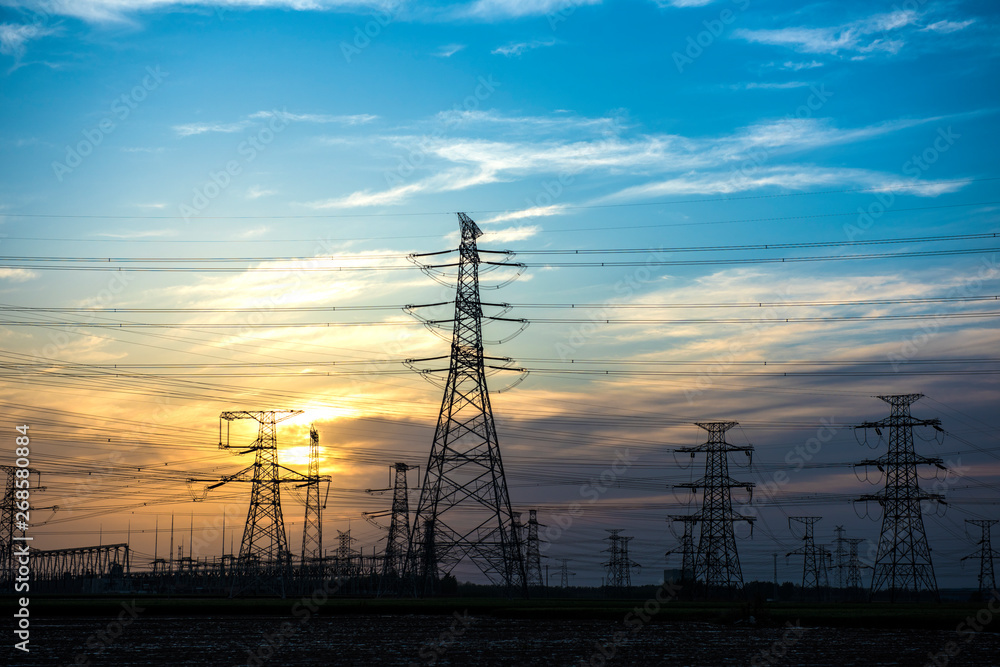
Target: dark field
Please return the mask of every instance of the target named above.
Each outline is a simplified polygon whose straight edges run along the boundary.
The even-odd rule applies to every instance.
[[[856,666],[879,665],[923,666],[936,654],[940,665],[1000,665],[1000,635],[990,632],[956,632],[957,624],[982,608],[972,605],[773,605],[757,610],[753,625],[746,617],[747,610],[739,606],[672,602],[651,613],[634,611],[641,601],[511,602],[482,600],[420,601],[329,601],[315,614],[289,600],[136,600],[136,606],[125,611],[120,601],[40,600],[33,606],[30,656],[7,648],[11,665],[113,665],[121,667],[163,665],[537,665],[817,665]],[[955,656],[948,659],[949,641]]]

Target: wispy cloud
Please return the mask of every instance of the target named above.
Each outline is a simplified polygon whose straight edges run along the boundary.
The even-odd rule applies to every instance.
[[[275,118],[287,122],[327,124],[331,123],[349,126],[365,124],[377,120],[377,116],[369,114],[339,115],[313,114],[299,114],[276,110],[272,111],[258,111],[241,120],[225,123],[190,123],[173,126],[174,131],[180,136],[184,137],[210,133],[234,133],[243,131],[256,125],[259,121]]]
[[[960,31],[973,24],[974,19],[957,22],[942,20],[921,27],[925,16],[913,10],[894,9],[894,11],[876,14],[841,25],[821,27],[803,27],[799,26],[775,29],[762,29],[758,30],[741,28],[734,31],[732,36],[752,42],[790,48],[799,52],[832,55],[850,55],[854,60],[863,59],[877,53],[892,55],[903,49],[911,37],[920,32],[932,32],[944,34]]]
[[[436,57],[449,58],[453,55],[466,48],[466,45],[462,44],[448,44],[440,47],[432,54]]]
[[[528,51],[540,48],[550,47],[556,44],[556,40],[550,39],[548,40],[535,40],[524,42],[511,43],[497,48],[490,52],[495,55],[501,55],[509,57],[519,56]]]
[[[764,90],[779,90],[800,88],[809,86],[810,82],[794,81],[788,82],[746,82],[732,85],[732,89],[745,90],[753,90],[757,89]]]
[[[275,195],[278,191],[265,189],[258,185],[253,185],[248,188],[246,192],[246,198],[250,200],[255,200],[267,196]]]
[[[0,280],[8,280],[14,282],[24,282],[31,279],[36,278],[38,274],[30,270],[14,268],[0,268]]]
[[[601,0],[478,0],[469,6],[458,11],[456,15],[476,18],[482,20],[491,20],[532,16],[540,16],[581,6],[601,4]]]
[[[797,164],[788,164],[790,158],[830,146],[860,142],[943,119],[939,117],[894,120],[862,127],[840,128],[828,119],[788,118],[749,125],[722,136],[690,137],[668,134],[645,134],[631,137],[610,133],[594,133],[582,140],[577,133],[566,137],[559,132],[546,132],[552,120],[591,128],[594,119],[515,117],[505,119],[491,112],[477,112],[466,118],[475,136],[433,137],[427,135],[382,137],[405,151],[417,150],[424,156],[423,175],[385,190],[363,189],[350,194],[304,204],[315,209],[339,209],[400,204],[420,194],[456,191],[480,185],[556,174],[573,175],[589,173],[612,179],[626,174],[649,182],[624,189],[612,197],[616,199],[645,198],[667,194],[719,193],[774,187],[799,188],[839,183],[883,185],[871,172],[840,168],[807,167],[800,171]],[[766,153],[771,169],[754,169],[753,178],[736,177],[734,169],[752,154]],[[559,214],[560,207],[527,207],[524,211],[501,214],[492,220],[497,221]],[[526,136],[510,133],[504,120],[518,119],[518,127],[535,127],[537,132]],[[486,138],[488,127],[503,138]]]
[[[55,33],[58,28],[37,24],[22,24],[2,23],[0,27],[0,54],[11,56],[19,61],[25,55],[27,43]]]
[[[479,221],[481,225],[487,225],[493,223],[527,219],[539,217],[544,217],[560,215],[566,212],[566,207],[562,205],[549,205],[547,206],[535,206],[524,209],[506,212]]]
[[[891,12],[873,15],[844,25],[825,27],[796,27],[755,30],[742,28],[734,31],[733,36],[747,41],[771,45],[789,47],[801,52],[836,55],[845,52],[863,54],[881,51],[895,54],[905,45],[902,39],[889,37],[890,33],[918,23],[919,15],[913,10],[897,10]]]

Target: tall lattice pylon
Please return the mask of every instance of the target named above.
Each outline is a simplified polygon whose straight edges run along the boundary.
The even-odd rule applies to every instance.
[[[995,520],[966,520],[967,524],[975,525],[981,529],[981,537],[977,543],[980,547],[978,551],[962,558],[962,561],[976,557],[980,558],[980,567],[978,579],[979,592],[983,600],[987,599],[992,591],[996,590],[993,558],[1000,555],[991,548],[991,526],[999,522]]]
[[[224,444],[221,440],[221,421],[231,422],[235,420],[248,419],[257,421],[259,426],[257,439],[237,454],[255,453],[255,461],[252,467],[251,497],[246,524],[242,539],[239,558],[242,563],[256,565],[270,565],[289,562],[290,556],[280,501],[280,483],[277,447],[277,423],[303,412],[299,410],[274,410],[270,411],[228,411],[220,414],[220,449],[231,449],[228,439]]]
[[[389,527],[384,555],[382,576],[402,576],[406,570],[408,545],[410,530],[407,472],[415,467],[402,462],[395,462],[394,467],[393,500]]]
[[[786,558],[793,555],[803,555],[803,572],[801,586],[803,593],[811,589],[818,593],[821,582],[822,553],[815,543],[814,538],[814,525],[823,517],[787,517],[790,530],[794,521],[804,525],[804,533],[802,539],[803,546],[786,554]]]
[[[529,512],[529,520],[527,526],[527,532],[525,554],[525,565],[527,582],[528,586],[543,586],[544,582],[542,572],[538,529],[544,525],[538,523],[537,516],[537,510],[531,509]]]
[[[449,573],[467,557],[495,585],[504,587],[509,594],[527,592],[524,557],[513,517],[486,380],[482,330],[483,314],[479,291],[480,252],[476,240],[483,233],[473,220],[459,212],[460,236],[457,267],[458,272],[449,369],[440,413],[418,503],[410,546],[411,553],[425,549],[424,555],[411,558],[410,562],[421,563],[422,582],[418,582],[417,592],[433,593],[438,578]],[[433,560],[426,552],[427,547],[433,547]],[[447,264],[427,269],[457,266]],[[421,534],[432,529],[433,535]]]
[[[748,457],[752,455],[753,446],[735,446],[726,442],[725,433],[739,422],[728,422],[695,423],[708,432],[709,438],[705,444],[694,447],[677,448],[677,452],[688,452],[693,456],[697,453],[706,453],[706,464],[705,475],[696,482],[677,485],[678,488],[703,489],[703,502],[700,510],[692,515],[690,520],[700,524],[700,532],[695,563],[695,579],[704,582],[707,594],[743,589],[743,579],[735,540],[734,521],[746,521],[752,525],[754,518],[741,515],[733,511],[731,492],[732,488],[744,488],[750,495],[755,484],[740,482],[730,477],[728,470],[728,456],[730,452],[744,452]]]
[[[310,440],[308,458],[308,471],[306,483],[302,484],[306,487],[306,495],[305,516],[302,541],[302,564],[321,564],[323,555],[322,520],[322,506],[320,500],[320,484],[322,480],[319,473],[319,436],[316,428],[310,425]]]
[[[922,491],[918,484],[917,465],[929,464],[944,469],[943,461],[939,458],[919,456],[914,451],[913,426],[932,426],[940,431],[940,419],[916,419],[910,415],[910,405],[920,398],[921,394],[877,396],[891,406],[890,416],[880,421],[862,423],[856,429],[874,429],[879,435],[884,427],[889,431],[887,454],[878,458],[859,462],[856,466],[877,466],[885,476],[884,491],[863,496],[858,501],[876,501],[882,506],[883,520],[869,596],[873,597],[886,590],[891,601],[908,594],[918,597],[921,591],[929,591],[934,598],[938,598],[938,590],[921,510],[923,501],[943,501],[943,496]]]

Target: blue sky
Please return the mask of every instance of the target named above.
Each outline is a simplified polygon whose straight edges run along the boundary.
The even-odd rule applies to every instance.
[[[8,305],[65,308],[258,308],[265,323],[310,320],[280,308],[434,302],[448,292],[418,272],[390,270],[405,253],[436,250],[455,244],[455,211],[469,212],[487,232],[480,245],[517,250],[634,248],[645,254],[594,256],[595,261],[635,259],[640,266],[533,267],[496,297],[511,303],[672,304],[777,303],[773,317],[861,316],[873,319],[751,325],[728,322],[617,325],[536,324],[496,353],[529,359],[700,360],[700,378],[577,378],[539,372],[495,401],[506,460],[526,473],[511,491],[516,504],[569,502],[580,485],[531,482],[532,429],[549,429],[552,460],[571,452],[599,473],[630,440],[664,480],[683,480],[664,445],[698,443],[697,420],[736,418],[774,466],[830,418],[847,425],[883,415],[876,393],[926,393],[914,412],[949,421],[956,435],[986,450],[997,445],[994,375],[740,377],[731,361],[827,361],[855,371],[847,362],[995,357],[999,335],[988,302],[913,304],[905,299],[982,297],[1000,293],[993,240],[939,238],[998,231],[998,11],[995,3],[678,1],[664,2],[483,1],[471,3],[67,1],[2,1],[0,5],[0,230],[2,300]],[[163,397],[137,394],[136,382],[43,377],[8,388],[28,417],[56,405],[115,421],[159,413],[151,440],[181,427],[209,443],[217,414],[235,400],[263,402],[263,388],[313,409],[339,459],[340,488],[367,489],[383,474],[375,463],[346,463],[401,455],[423,464],[440,395],[416,376],[353,379],[243,378],[239,395],[184,388]],[[239,314],[102,315],[114,321],[167,321],[175,330],[129,333],[66,325],[59,328],[3,326],[9,358],[67,364],[256,362],[264,356],[308,367],[318,359],[393,359],[441,354],[441,340],[416,327],[200,330],[190,322],[231,323]],[[610,509],[593,513],[572,539],[551,545],[553,557],[572,557],[582,580],[599,581],[599,539],[606,527],[627,526],[652,581],[672,543],[659,508],[642,520]],[[114,283],[114,273],[45,268],[40,258],[248,258],[245,272],[134,272]],[[779,264],[664,265],[679,260],[958,250],[965,254]],[[769,530],[742,545],[748,578],[769,575],[770,553],[795,546],[777,508],[767,508]],[[655,248],[862,241],[936,237],[895,245],[657,253]],[[846,470],[807,470],[789,489],[861,494],[870,490]],[[995,456],[955,441],[941,449],[989,485],[1000,475]],[[359,517],[372,500],[347,493],[330,519],[332,528],[352,524],[369,546],[379,535]],[[824,513],[856,536],[877,536],[877,523],[860,520],[845,503],[791,511]],[[650,318],[758,318],[759,309],[641,310]],[[606,496],[616,502],[669,503],[664,486],[640,481]],[[960,506],[928,530],[947,541],[990,507]],[[841,463],[868,456],[845,427],[819,457]],[[51,538],[58,547],[90,539],[98,520],[81,513]],[[599,438],[574,443],[595,404],[609,416]],[[971,544],[958,544],[939,567],[943,585],[967,582],[954,559]],[[342,266],[381,266],[383,271],[303,272],[325,257]],[[83,418],[66,415],[57,442],[68,451]],[[995,490],[965,481],[951,491],[993,499]],[[566,311],[515,310],[515,317],[568,318]],[[79,456],[111,457],[96,441]],[[217,453],[205,466],[238,465]],[[872,299],[897,299],[893,304],[844,305]],[[411,321],[400,312],[370,318]],[[156,456],[130,449],[127,460]],[[938,321],[939,313],[975,315]]]

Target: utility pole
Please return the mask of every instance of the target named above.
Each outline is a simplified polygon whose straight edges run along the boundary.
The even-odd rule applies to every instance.
[[[980,547],[978,551],[962,558],[962,561],[975,557],[980,558],[980,567],[978,579],[979,592],[983,601],[987,600],[992,591],[996,590],[996,583],[994,575],[994,569],[993,558],[999,555],[991,546],[991,526],[999,522],[995,520],[967,520],[966,523],[979,527],[981,531],[981,538],[976,544]]]
[[[705,475],[697,482],[677,485],[678,488],[703,489],[703,500],[701,510],[684,520],[701,523],[701,528],[695,565],[695,580],[703,581],[708,595],[722,591],[732,592],[742,590],[743,578],[736,546],[733,522],[746,520],[752,527],[753,517],[745,517],[732,510],[731,488],[744,488],[750,495],[755,484],[739,482],[728,475],[728,456],[730,452],[744,452],[748,458],[752,456],[753,446],[735,446],[726,442],[725,432],[739,423],[731,421],[695,423],[709,433],[708,441],[700,446],[679,448],[675,451],[691,453],[692,459],[696,453],[706,453]]]
[[[476,240],[483,233],[473,220],[463,213],[459,213],[460,243],[457,262],[423,266],[427,271],[457,267],[458,273],[448,374],[436,430],[423,481],[410,542],[411,553],[424,555],[409,560],[424,563],[418,575],[418,592],[433,594],[438,578],[451,572],[467,556],[493,584],[504,588],[508,595],[527,594],[527,581],[520,539],[513,522],[513,515],[486,380],[482,330],[483,313],[479,290],[479,267],[482,262]],[[421,530],[433,530],[433,535],[420,534]],[[492,265],[516,266],[499,262],[488,262]]]
[[[919,487],[916,465],[932,465],[945,470],[942,459],[919,456],[914,451],[913,426],[930,426],[940,431],[940,419],[916,419],[910,415],[910,405],[920,398],[922,394],[877,396],[892,407],[890,416],[877,422],[864,422],[855,429],[873,429],[881,437],[883,427],[889,429],[888,452],[881,457],[860,462],[855,466],[876,466],[885,476],[884,491],[863,496],[858,501],[876,501],[882,506],[883,519],[870,593],[872,598],[883,590],[888,590],[890,601],[894,601],[903,594],[911,593],[918,598],[921,591],[929,591],[935,599],[940,599],[921,511],[923,501],[943,501],[943,495],[924,492]]]

